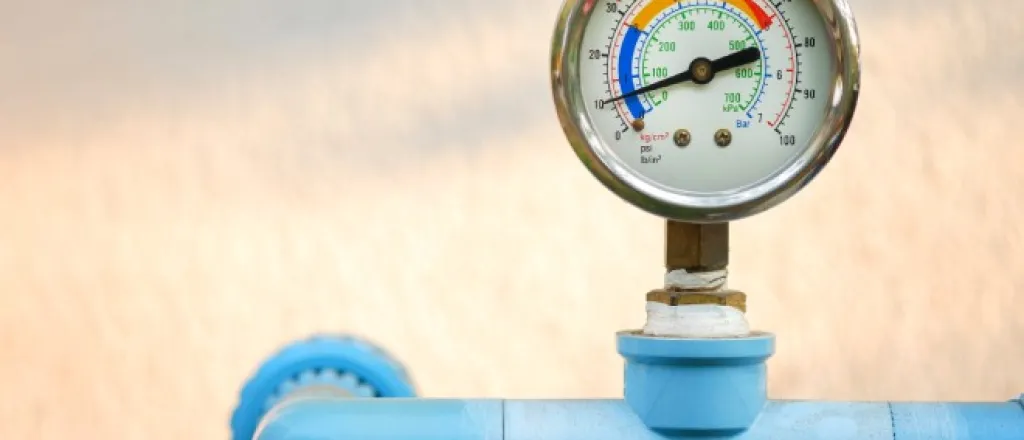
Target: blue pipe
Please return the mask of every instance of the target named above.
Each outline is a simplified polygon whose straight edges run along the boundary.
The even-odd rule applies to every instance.
[[[284,403],[269,414],[255,440],[541,440],[654,440],[658,439],[811,440],[1024,440],[1024,407],[1019,400],[1003,403],[928,403],[769,401],[751,428],[739,433],[721,436],[704,436],[696,433],[669,435],[649,429],[624,400],[468,400],[299,398]]]
[[[776,440],[1024,440],[1024,398],[1002,403],[951,403],[791,401],[766,399],[766,360],[774,353],[774,335],[759,332],[743,338],[697,339],[650,337],[631,330],[617,334],[618,352],[626,359],[624,400],[481,400],[417,399],[405,370],[388,354],[365,341],[351,338],[316,338],[288,346],[262,366],[244,388],[240,404],[231,421],[234,440],[541,440],[651,440],[655,439]]]

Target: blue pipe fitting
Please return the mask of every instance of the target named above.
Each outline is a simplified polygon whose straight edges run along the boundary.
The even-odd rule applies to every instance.
[[[745,430],[752,425],[767,402],[766,360],[774,353],[774,334],[758,332],[743,338],[701,339],[668,338],[648,336],[636,331],[624,331],[617,334],[618,352],[626,359],[625,374],[625,401],[649,428],[670,435],[716,436],[731,435]]]
[[[232,415],[230,422],[233,440],[251,440],[261,421],[272,407],[285,405],[289,397],[313,385],[332,387],[345,395],[353,397],[415,397],[415,389],[405,369],[386,351],[364,340],[350,336],[317,335],[313,337],[287,345],[264,362],[242,388],[238,404]]]

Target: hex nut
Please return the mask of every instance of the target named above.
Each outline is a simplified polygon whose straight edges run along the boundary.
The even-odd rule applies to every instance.
[[[693,291],[670,289],[657,289],[650,291],[647,295],[647,301],[652,302],[657,302],[672,306],[687,305],[712,304],[716,305],[731,306],[736,308],[742,312],[746,313],[746,295],[742,292],[735,290],[707,291]]]
[[[696,224],[673,221],[668,221],[666,228],[666,255],[665,264],[668,271],[682,269],[688,272],[705,272],[725,269],[728,263],[729,229],[728,223]]]

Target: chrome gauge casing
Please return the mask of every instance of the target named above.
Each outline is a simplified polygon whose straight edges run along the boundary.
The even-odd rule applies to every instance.
[[[791,2],[812,2],[825,26],[827,45],[833,64],[829,81],[830,90],[820,90],[821,99],[826,99],[824,119],[791,160],[768,177],[747,185],[722,191],[699,192],[673,187],[653,181],[626,164],[609,143],[597,132],[581,88],[581,63],[585,58],[584,35],[594,13],[607,2],[591,0],[565,0],[560,11],[554,33],[551,51],[550,79],[557,114],[566,137],[578,157],[593,175],[610,190],[630,203],[646,211],[672,220],[696,223],[708,223],[738,220],[766,210],[788,199],[810,182],[833,157],[850,126],[858,98],[860,83],[860,50],[856,26],[852,11],[845,0],[795,0]]]

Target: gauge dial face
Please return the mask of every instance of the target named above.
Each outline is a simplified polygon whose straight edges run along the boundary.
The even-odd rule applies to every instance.
[[[583,2],[585,25],[578,36],[575,75],[564,79],[575,82],[576,107],[569,112],[581,116],[583,136],[592,144],[613,174],[628,174],[635,184],[642,184],[666,194],[682,195],[689,200],[743,198],[742,193],[753,191],[751,198],[760,197],[790,183],[780,181],[808,171],[799,162],[808,160],[810,148],[821,148],[829,128],[844,133],[850,114],[836,116],[835,107],[851,84],[841,84],[842,69],[850,70],[836,61],[844,43],[833,36],[839,33],[825,23],[819,0],[605,0]],[[788,168],[791,175],[779,177]]]

